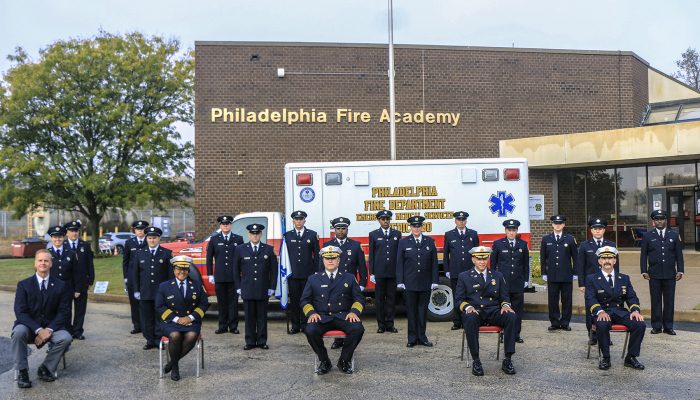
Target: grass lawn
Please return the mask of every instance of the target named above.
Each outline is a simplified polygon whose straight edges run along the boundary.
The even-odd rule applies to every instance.
[[[121,264],[122,260],[122,256],[111,256],[103,258],[95,258],[95,267],[96,281],[109,281],[107,294],[114,294],[125,295],[124,289],[122,269]],[[17,282],[30,276],[34,273],[33,258],[27,258],[21,259],[4,259],[0,260],[0,285],[9,285],[16,286]],[[91,291],[95,288],[91,287]]]
[[[700,304],[698,304],[692,309],[696,310],[700,310]]]

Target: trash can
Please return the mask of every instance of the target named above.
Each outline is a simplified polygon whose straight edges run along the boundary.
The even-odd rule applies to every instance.
[[[21,240],[17,240],[13,241],[11,245],[12,249],[12,256],[20,258],[27,257],[33,257],[38,250],[47,248],[48,242],[36,237],[32,237]]]

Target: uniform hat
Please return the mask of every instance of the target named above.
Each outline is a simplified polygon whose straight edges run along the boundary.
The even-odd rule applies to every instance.
[[[667,217],[667,213],[663,210],[653,210],[650,215],[651,219],[666,219]]]
[[[219,222],[221,224],[228,224],[232,223],[233,219],[233,217],[231,216],[227,216],[221,216],[217,217],[217,222]]]
[[[138,220],[132,223],[132,228],[137,229],[143,229],[147,228],[150,224],[146,221],[142,220]]]
[[[246,228],[250,233],[255,233],[253,234],[261,233],[265,228],[265,226],[261,224],[249,224],[251,225],[247,225]]]
[[[592,218],[588,223],[589,227],[594,228],[605,228],[607,225],[607,221],[604,219],[596,217],[597,218]]]
[[[181,255],[180,256],[176,256],[170,259],[170,262],[172,266],[178,268],[189,269],[190,266],[193,265],[193,259],[187,256]]]
[[[63,226],[59,225],[52,227],[48,229],[47,233],[51,236],[57,235],[61,236],[65,236],[66,234],[66,230]]]
[[[510,220],[506,220],[503,222],[503,226],[508,229],[517,229],[521,224],[518,220],[512,219],[508,219]]]
[[[146,228],[146,236],[158,236],[158,237],[162,236],[163,233],[161,229],[157,227],[153,226]]]
[[[425,217],[421,216],[413,216],[409,218],[408,217],[407,222],[412,226],[422,226],[425,219]]]
[[[303,211],[299,210],[292,212],[291,217],[294,219],[300,219],[305,218],[307,217],[307,213]]]
[[[332,220],[331,219],[331,224],[333,228],[346,227],[350,226],[350,220],[347,218],[343,217],[339,217]]]
[[[555,215],[550,217],[551,222],[555,224],[560,224],[565,222],[566,221],[566,217],[562,215]]]
[[[392,219],[390,218],[394,215],[393,214],[391,211],[387,210],[382,210],[378,212],[377,211],[376,218],[378,219],[383,218],[387,218]]]
[[[319,252],[322,258],[331,259],[338,258],[342,252],[340,248],[335,246],[330,245],[322,248]]]
[[[492,251],[493,250],[489,247],[485,246],[477,246],[470,249],[469,252],[472,256],[478,259],[485,259],[489,257]]]
[[[458,211],[454,213],[453,216],[456,219],[465,219],[469,217],[469,214],[466,212],[462,211]]]
[[[604,246],[602,247],[601,247],[596,250],[596,254],[599,258],[602,257],[615,257],[618,255],[618,251],[615,247],[611,246]]]
[[[71,230],[76,231],[80,229],[81,227],[82,226],[80,221],[79,220],[75,220],[65,224],[63,227],[67,230]]]

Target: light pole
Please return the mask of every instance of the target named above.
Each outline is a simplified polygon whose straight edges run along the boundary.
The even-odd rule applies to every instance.
[[[390,154],[391,160],[396,160],[396,137],[395,114],[395,104],[394,81],[394,77],[395,73],[394,68],[393,41],[393,0],[388,0],[388,24],[389,46],[389,66],[388,70],[389,82],[390,119]]]

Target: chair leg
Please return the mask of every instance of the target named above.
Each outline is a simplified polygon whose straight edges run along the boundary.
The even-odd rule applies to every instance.
[[[158,348],[159,356],[159,377],[161,380],[164,376],[163,354],[163,344],[162,340],[159,344],[159,350]]]
[[[591,330],[588,335],[587,355],[586,359],[590,359],[591,348],[591,344],[592,332]]]
[[[65,351],[62,356],[62,362],[64,371],[66,368],[66,362]]]
[[[201,337],[199,340],[200,341],[201,349],[200,353],[201,359],[201,368],[204,369],[204,341]]]
[[[199,378],[200,376],[200,366],[202,358],[201,354],[202,350],[201,341],[198,340],[196,345],[197,349],[196,364],[196,377]]]
[[[496,359],[499,360],[500,358],[500,348],[501,340],[503,336],[503,333],[498,333],[497,338],[497,348]]]
[[[462,336],[461,353],[461,361],[464,361],[465,343],[466,332],[462,332]]]
[[[624,359],[628,343],[630,333],[629,330],[626,333],[624,343],[622,349],[622,353],[621,358],[623,358]]]

